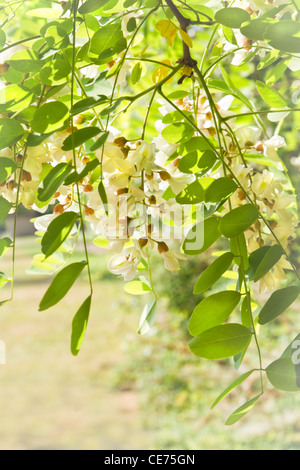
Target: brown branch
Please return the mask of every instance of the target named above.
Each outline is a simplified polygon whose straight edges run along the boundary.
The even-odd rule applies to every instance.
[[[187,33],[187,29],[190,24],[191,24],[191,20],[183,16],[176,6],[173,2],[172,0],[165,0],[168,6],[178,21],[181,29],[185,32]],[[182,40],[183,48],[183,57],[177,61],[182,64],[192,68],[196,66],[197,65],[197,61],[192,58],[191,55],[189,46],[183,41]]]

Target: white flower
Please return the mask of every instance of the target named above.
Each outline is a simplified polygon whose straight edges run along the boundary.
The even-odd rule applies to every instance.
[[[122,276],[125,281],[129,281],[133,280],[136,276],[137,272],[137,267],[140,261],[141,256],[139,251],[135,248],[127,248],[123,253],[115,255],[108,263],[108,270],[113,274]]]
[[[150,144],[142,140],[141,144],[137,148],[130,156],[130,160],[134,165],[136,168],[137,172],[139,172],[144,169],[150,172],[153,167],[154,160],[155,154],[155,146],[154,144]]]
[[[272,160],[276,161],[280,161],[280,159],[278,155],[277,150],[286,146],[286,142],[284,138],[278,135],[275,135],[270,139],[264,142],[263,146],[264,148],[264,154],[269,158]]]
[[[167,270],[172,272],[180,270],[179,259],[182,260],[186,260],[186,257],[182,255],[179,253],[171,251],[166,251],[168,252],[163,252],[162,255],[164,259],[164,266]]]
[[[261,131],[259,128],[248,126],[243,126],[239,128],[238,128],[235,133],[237,138],[239,141],[242,148],[253,146],[259,141],[261,135]]]

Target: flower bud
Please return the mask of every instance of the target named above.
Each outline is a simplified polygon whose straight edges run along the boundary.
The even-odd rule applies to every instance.
[[[141,249],[145,247],[148,243],[148,239],[146,238],[140,238],[138,241],[139,245]]]
[[[84,186],[84,192],[92,192],[94,189],[92,185],[90,184],[88,184]]]
[[[179,158],[178,156],[172,163],[173,166],[177,168],[178,168],[179,164],[181,160],[180,156]]]
[[[160,176],[161,180],[166,181],[170,179],[171,177],[171,176],[168,172],[163,170],[163,171],[160,172]]]
[[[57,214],[61,214],[64,213],[64,208],[62,204],[57,204],[54,208],[53,212]]]
[[[76,125],[80,125],[84,123],[86,120],[85,116],[78,114],[80,115],[78,115],[74,118],[74,122]]]
[[[156,204],[156,199],[155,195],[151,195],[148,199],[149,204]]]
[[[28,181],[26,182],[32,181],[32,177],[30,173],[28,171],[24,170],[22,172],[21,180],[22,182],[24,181]]]
[[[165,253],[169,251],[169,249],[166,243],[164,242],[158,242],[158,246],[157,247],[158,251],[160,254]]]
[[[84,211],[86,216],[94,215],[95,212],[94,209],[93,209],[89,207],[85,207]]]
[[[119,137],[115,139],[114,142],[117,146],[121,148],[125,147],[126,143],[127,145],[128,140],[124,137]]]
[[[7,184],[7,189],[11,191],[17,188],[18,186],[17,182],[13,180],[10,180]]]

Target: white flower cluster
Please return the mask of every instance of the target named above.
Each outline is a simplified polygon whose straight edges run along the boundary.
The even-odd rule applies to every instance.
[[[108,249],[115,254],[109,262],[108,269],[128,281],[136,277],[141,260],[147,258],[151,250],[156,249],[163,258],[165,268],[171,272],[180,269],[179,260],[186,258],[178,251],[172,249],[173,239],[182,242],[194,221],[191,217],[191,206],[177,203],[175,197],[196,179],[196,175],[183,173],[177,169],[182,156],[178,153],[179,145],[167,142],[161,134],[166,125],[161,121],[156,122],[158,134],[150,144],[144,140],[130,142],[114,128],[110,128],[109,136],[105,144],[93,154],[85,154],[83,147],[76,154],[76,165],[78,170],[95,158],[99,160],[102,176],[89,174],[79,181],[80,201],[87,221],[96,237],[108,241]],[[250,197],[269,224],[257,222],[245,232],[249,253],[264,245],[280,242],[285,249],[294,233],[297,222],[294,194],[290,191],[277,150],[285,146],[285,140],[277,135],[267,140],[261,141],[261,130],[246,126],[236,129],[236,143],[226,134],[226,164],[241,185],[221,210],[226,211],[247,203]],[[73,151],[62,151],[62,143],[69,134],[65,131],[55,133],[37,147],[28,147],[25,155],[15,153],[9,148],[2,150],[0,156],[13,159],[22,167],[22,175],[17,171],[1,185],[1,195],[14,204],[19,193],[19,202],[26,207],[43,213],[50,207],[54,206],[53,214],[47,214],[37,219],[36,228],[45,230],[52,219],[66,211],[78,210],[78,195],[73,185],[62,185],[49,203],[41,208],[37,201],[37,190],[46,172],[59,163],[73,161]],[[216,138],[216,131],[209,103],[205,96],[199,96],[197,104],[197,125],[203,136],[210,139]],[[260,282],[260,289],[274,289],[284,278],[284,269],[290,267],[288,262],[282,259]],[[216,105],[221,116],[231,116],[230,107],[233,97],[227,96]],[[247,162],[247,155],[254,152],[269,159],[273,167],[267,167],[260,164]],[[185,98],[176,102],[177,106],[185,112],[196,109],[192,100]],[[224,175],[220,168],[211,170],[205,175],[216,179]],[[162,101],[160,110],[163,116],[172,111],[172,106]],[[98,188],[100,178],[105,192],[105,201]],[[21,184],[18,190],[19,179]]]

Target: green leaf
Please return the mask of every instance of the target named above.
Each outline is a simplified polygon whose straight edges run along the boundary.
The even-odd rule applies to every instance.
[[[0,118],[0,149],[13,146],[15,144],[24,136],[24,130],[22,126],[19,122],[14,119],[8,118]]]
[[[263,325],[271,321],[276,318],[280,315],[291,305],[292,305],[299,295],[300,293],[300,287],[296,286],[290,286],[278,290],[272,293],[272,294],[262,309],[259,315],[258,320],[259,324]]]
[[[54,101],[46,103],[37,109],[35,113],[34,117],[32,121],[32,128],[33,130],[42,134],[52,132],[60,128],[65,124],[69,117],[69,111],[66,105],[58,101]]]
[[[42,239],[41,244],[41,249],[42,253],[46,256],[46,258],[53,254],[62,244],[66,239],[70,233],[76,221],[78,220],[79,216],[76,212],[65,212],[52,220],[47,229]]]
[[[285,100],[280,94],[278,91],[270,87],[264,83],[259,81],[256,82],[257,88],[259,93],[263,99],[269,106],[273,108],[280,109],[287,106],[287,102]]]
[[[143,335],[149,332],[155,320],[156,313],[157,307],[157,302],[155,298],[148,303],[147,304],[144,309],[141,317],[138,332],[139,334]]]
[[[101,131],[99,128],[95,127],[87,127],[78,130],[66,138],[63,143],[62,150],[69,151],[80,146],[100,133]]]
[[[72,263],[64,268],[56,275],[51,284],[47,290],[40,303],[39,307],[39,311],[43,311],[57,304],[68,292],[87,264],[86,260],[80,262]]]
[[[259,217],[259,213],[256,207],[251,204],[246,204],[232,210],[228,213],[223,216],[220,222],[219,228],[221,233],[226,237],[231,238],[236,236],[248,229]]]
[[[276,49],[286,52],[291,53],[300,53],[300,26],[299,21],[280,20],[280,21],[270,25],[265,32],[264,37],[265,40],[269,41],[270,45]]]
[[[250,20],[250,14],[246,11],[240,8],[232,7],[228,8],[224,8],[220,10],[215,14],[215,21],[225,26],[236,29],[241,27],[242,23],[243,23]]]
[[[200,222],[194,226],[192,228],[188,233],[183,243],[182,248],[183,252],[188,255],[200,254],[206,251],[221,235],[219,229],[219,225],[220,217],[210,217]]]
[[[216,157],[215,153],[211,150],[199,150],[199,149],[190,152],[182,157],[179,162],[178,168],[181,172],[186,173],[199,173],[199,172],[203,173],[207,171],[212,168],[216,161]]]
[[[6,40],[6,36],[5,32],[1,29],[0,30],[0,48],[3,48],[4,44],[5,46]]]
[[[140,80],[142,73],[142,68],[140,62],[137,62],[133,68],[131,74],[131,83],[134,85],[136,85]]]
[[[261,396],[261,394],[259,394],[247,402],[232,413],[227,420],[225,424],[228,425],[232,425],[239,421],[240,420],[254,407]]]
[[[107,63],[114,54],[118,54],[124,50],[127,46],[127,42],[123,35],[122,29],[120,23],[116,23],[104,25],[96,32],[92,38],[91,43],[90,52],[98,58],[97,63]]]
[[[185,122],[178,122],[171,124],[164,128],[162,132],[162,135],[165,140],[170,143],[176,143],[184,141],[187,141],[191,139],[194,133],[194,131],[193,127],[189,124]]]
[[[0,239],[0,257],[4,255],[8,248],[12,247],[13,242],[12,241],[10,238],[6,237],[2,238],[4,239]]]
[[[255,41],[260,41],[264,40],[264,36],[267,29],[270,25],[271,24],[272,24],[277,20],[275,20],[271,18],[258,18],[244,24],[241,28],[241,33],[248,38]]]
[[[68,175],[64,182],[64,185],[70,185],[78,182],[88,175],[91,172],[100,165],[100,161],[96,158],[93,159],[75,171]]]
[[[281,79],[285,72],[291,60],[290,58],[288,59],[282,60],[268,70],[265,75],[265,79],[266,85],[270,86],[274,85],[277,81]]]
[[[40,60],[38,60],[38,56],[34,54],[32,50],[26,49],[22,49],[11,56],[7,62],[12,68],[19,72],[23,74],[28,73],[35,73],[39,71],[42,67],[44,62]]]
[[[6,274],[2,272],[0,272],[0,289],[4,287],[7,283],[8,282],[12,280],[11,277]]]
[[[204,201],[205,191],[201,183],[202,183],[201,178],[200,180],[196,180],[192,183],[187,186],[183,191],[176,196],[176,201],[180,204],[197,204]]]
[[[232,195],[236,190],[238,186],[233,180],[227,177],[221,177],[214,181],[205,192],[205,202],[217,202],[222,201]]]
[[[107,3],[108,3],[109,0],[88,0],[84,2],[84,4],[78,9],[79,13],[84,14],[90,13],[95,11],[97,10]]]
[[[107,131],[105,132],[103,132],[99,138],[97,140],[91,147],[90,149],[93,153],[95,151],[104,145],[109,135],[109,132]]]
[[[101,95],[98,99],[91,97],[83,99],[75,103],[72,109],[72,114],[75,115],[82,113],[101,104],[105,103],[108,99],[105,95]]]
[[[105,188],[103,182],[104,181],[100,181],[99,185],[98,186],[98,192],[102,202],[107,216],[109,215],[109,211],[108,200]]]
[[[23,110],[31,104],[33,93],[32,91],[25,88],[16,84],[12,84],[0,89],[0,113],[7,113],[9,112],[16,113]]]
[[[245,237],[245,234],[242,232],[237,236],[230,239],[230,249],[233,254],[234,252],[235,258],[235,263],[239,266],[243,265],[244,270],[247,270],[249,267],[248,250]]]
[[[211,295],[203,299],[194,310],[189,322],[189,331],[192,336],[196,336],[209,329],[218,325],[220,325],[227,319],[239,302],[241,297],[241,293],[234,291],[223,291]]]
[[[244,298],[241,308],[241,317],[242,325],[248,328],[252,327],[252,317],[249,305],[251,302],[251,296],[249,292],[248,291],[246,295]]]
[[[138,280],[136,281],[132,281],[126,284],[124,288],[125,292],[132,295],[143,295],[147,294],[152,291],[151,287],[146,283],[141,281],[142,280]]]
[[[233,260],[234,256],[231,252],[227,252],[222,255],[218,258],[209,266],[205,270],[201,275],[194,287],[194,294],[200,294],[204,292],[210,288],[229,268]]]
[[[269,381],[276,389],[288,392],[295,392],[300,391],[300,386],[299,379],[297,376],[296,364],[293,364],[291,358],[285,357],[281,357],[281,358],[271,363],[266,369],[266,373]]]
[[[219,395],[214,402],[211,407],[212,410],[217,404],[218,404],[236,388],[240,385],[250,376],[251,376],[254,371],[254,369],[243,374],[236,379]]]
[[[274,265],[278,262],[283,254],[283,250],[281,246],[279,245],[274,245],[265,250],[264,249],[264,254],[261,260],[256,269],[253,279],[254,283],[260,279],[271,270]],[[250,256],[249,259],[250,261]]]
[[[13,207],[11,203],[4,198],[5,197],[0,196],[0,222],[1,222],[6,218],[10,211],[12,207]]]
[[[72,163],[70,162],[68,163],[60,163],[55,166],[47,175],[41,183],[39,187],[37,196],[38,200],[46,205],[50,201],[66,178],[72,169]]]
[[[205,331],[198,336],[192,339],[189,345],[191,352],[200,357],[208,359],[221,359],[233,356],[239,353],[248,343],[252,335],[248,329],[238,324],[233,323],[231,324],[226,324],[217,326]]]
[[[86,332],[87,327],[90,313],[91,304],[92,296],[90,295],[83,303],[79,309],[74,317],[72,324],[71,343],[71,353],[76,357],[80,351]]]
[[[180,142],[178,149],[178,153],[183,156],[191,152],[198,151],[202,151],[207,150],[212,151],[212,149],[208,141],[202,137],[193,137],[189,140],[187,140],[183,142]]]
[[[15,171],[17,168],[17,164],[12,160],[8,158],[4,157],[0,157],[0,184],[1,184],[7,180]]]

